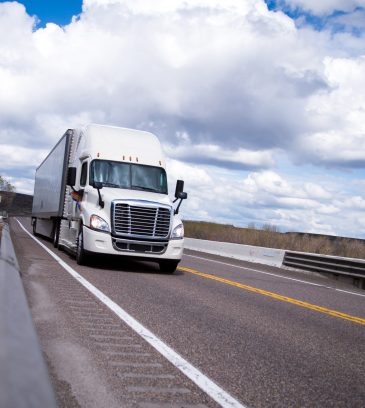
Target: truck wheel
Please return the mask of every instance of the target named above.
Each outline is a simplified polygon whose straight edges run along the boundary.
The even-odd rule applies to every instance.
[[[86,263],[86,253],[84,249],[83,242],[83,233],[82,228],[81,226],[81,230],[79,233],[77,241],[77,245],[76,260],[77,264],[81,265],[85,265]]]
[[[159,262],[160,270],[161,272],[167,274],[173,274],[175,271],[177,267],[179,262],[178,261],[170,260],[162,260]]]
[[[53,246],[56,248],[60,247],[59,246],[59,240],[60,226],[60,222],[57,220],[55,223],[54,227],[53,238]]]
[[[34,236],[38,236],[37,232],[36,231],[36,225],[37,219],[34,219],[32,224],[32,228],[33,234]]]

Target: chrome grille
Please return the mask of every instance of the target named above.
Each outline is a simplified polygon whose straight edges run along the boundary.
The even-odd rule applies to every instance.
[[[114,232],[119,235],[134,237],[157,238],[167,238],[170,230],[171,214],[171,209],[166,207],[161,207],[157,205],[153,206],[149,205],[145,206],[139,204],[123,203],[114,203]]]

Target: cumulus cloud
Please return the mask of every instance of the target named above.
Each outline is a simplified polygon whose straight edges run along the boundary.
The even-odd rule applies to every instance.
[[[346,182],[344,181],[336,186],[335,190],[328,190],[328,180],[317,180],[306,177],[311,181],[303,184],[300,180],[289,179],[283,174],[266,170],[248,173],[245,177],[232,179],[229,174],[210,167],[192,165],[174,160],[168,162],[168,168],[172,182],[170,190],[172,194],[175,178],[185,178],[185,190],[193,193],[183,205],[183,212],[184,218],[235,224],[241,226],[246,226],[252,222],[258,225],[271,224],[277,226],[283,231],[291,230],[348,236],[362,236],[363,226],[355,220],[363,216],[365,197],[349,194],[346,190]]]
[[[363,0],[300,0],[281,0],[281,2],[286,4],[292,8],[299,8],[310,12],[317,15],[329,15],[336,11],[350,12],[354,10],[358,7],[363,7],[364,5]]]
[[[320,199],[330,199],[333,195],[324,187],[315,183],[311,182],[308,182],[304,184],[304,190],[308,197]]]
[[[16,123],[16,130],[24,135],[19,142],[27,145],[43,147],[56,139],[63,128],[91,121],[155,130],[167,144],[176,132],[191,134],[195,146],[194,161],[206,162],[213,159],[217,150],[222,150],[221,158],[215,161],[217,165],[252,167],[268,167],[274,165],[274,150],[284,150],[290,155],[296,152],[301,137],[311,137],[318,126],[306,112],[315,109],[314,103],[308,107],[308,101],[327,92],[332,83],[323,66],[323,56],[329,39],[317,38],[317,43],[306,34],[301,35],[291,19],[282,13],[271,13],[261,1],[160,1],[152,3],[145,1],[106,1],[86,0],[79,19],[62,28],[52,23],[34,31],[34,18],[27,16],[24,7],[16,3],[2,3],[0,18],[7,24],[1,24],[5,40],[1,46],[1,54],[7,56],[0,64],[0,79],[4,89],[0,96],[1,126],[11,134]],[[184,146],[180,146],[179,157],[185,157]],[[9,24],[15,27],[8,37]],[[332,124],[324,130],[330,134]]]
[[[305,103],[304,97],[326,86],[315,68],[320,61],[313,49],[298,38],[293,22],[283,14],[269,12],[262,2],[245,1],[239,3],[227,0],[218,2],[158,2],[156,7],[148,7],[147,2],[116,1],[100,4],[96,1],[86,1],[80,19],[63,28],[51,23],[33,32],[34,19],[26,15],[24,8],[16,3],[2,3],[1,19],[16,27],[12,39],[3,32],[3,38],[10,38],[2,43],[2,53],[11,56],[1,62],[0,79],[5,89],[0,98],[3,124],[7,127],[16,122],[18,127],[29,132],[28,145],[33,138],[41,145],[49,141],[49,135],[40,126],[58,116],[69,119],[70,126],[77,124],[76,117],[134,127],[138,125],[145,128],[152,122],[155,128],[167,141],[173,131],[187,131],[194,135],[194,143],[220,144],[223,138],[230,147],[254,150],[279,147],[286,148],[291,138],[307,127],[303,115]],[[301,52],[293,52],[295,44],[300,46]],[[311,62],[303,68],[303,59]]]
[[[336,16],[331,19],[331,22],[340,26],[340,27],[344,27],[347,30],[356,30],[360,31],[365,29],[365,10],[364,8],[362,9],[357,9],[353,12],[351,13],[343,14]]]
[[[365,55],[357,58],[324,58],[325,74],[330,88],[309,98],[307,108],[312,120],[320,131],[301,135],[299,144],[302,157],[318,164],[354,168],[365,167],[365,81],[363,73],[365,69]]]
[[[238,150],[233,150],[217,144],[205,144],[201,143],[195,144],[189,138],[177,144],[166,144],[164,148],[165,151],[169,157],[185,161],[186,162],[205,164],[232,169],[249,170],[257,168],[269,168],[275,166],[274,152],[272,151],[260,150],[256,151],[239,148]]]

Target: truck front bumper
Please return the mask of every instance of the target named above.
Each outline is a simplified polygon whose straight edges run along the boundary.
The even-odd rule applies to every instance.
[[[126,250],[120,249],[116,249],[116,246],[110,234],[91,229],[84,226],[83,231],[83,237],[84,249],[87,251],[103,254],[108,254],[143,258],[164,259],[179,260],[182,258],[184,242],[184,239],[169,240],[167,246],[163,253],[153,252],[145,252],[138,250],[133,250],[135,243],[134,241],[123,241],[131,244],[126,246]],[[119,248],[123,248],[123,245],[118,245]],[[154,246],[153,241],[149,245]]]

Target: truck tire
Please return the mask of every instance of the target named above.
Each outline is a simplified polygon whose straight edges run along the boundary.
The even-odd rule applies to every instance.
[[[160,271],[165,274],[172,274],[175,272],[178,265],[179,261],[171,260],[161,260],[159,263]]]
[[[83,230],[81,226],[81,229],[79,233],[77,241],[76,260],[77,264],[82,265],[86,265],[86,251],[84,250],[83,241]]]
[[[38,235],[36,231],[36,224],[37,220],[36,217],[33,221],[32,226],[33,235],[35,236],[39,236]]]
[[[58,220],[56,220],[54,225],[53,238],[53,246],[56,248],[60,247],[59,246],[59,242],[60,226],[60,221]]]

